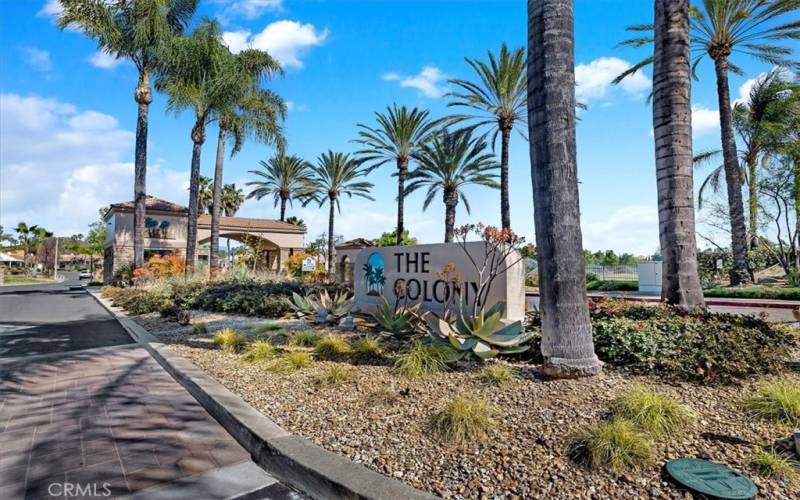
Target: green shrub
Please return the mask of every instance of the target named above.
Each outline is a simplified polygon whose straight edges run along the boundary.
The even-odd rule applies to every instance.
[[[246,344],[246,339],[234,329],[230,328],[225,328],[216,332],[213,341],[214,344],[223,348],[223,350],[231,352],[239,352]]]
[[[790,351],[797,343],[797,334],[786,326],[750,316],[715,313],[703,310],[688,312],[678,308],[661,305],[634,304],[619,300],[590,302],[595,350],[601,360],[610,364],[627,368],[635,373],[654,373],[683,379],[705,381],[725,380],[756,374],[771,373],[781,369]]]
[[[192,334],[204,334],[208,333],[208,324],[205,322],[198,322],[200,323],[195,323],[192,327],[192,331],[191,329]]]
[[[423,377],[435,373],[447,370],[447,364],[446,362],[449,351],[446,347],[440,345],[428,344],[424,344],[420,342],[415,342],[405,349],[402,353],[398,355],[393,368],[394,372],[407,378],[412,378]]]
[[[323,386],[330,387],[339,385],[345,382],[351,381],[354,377],[355,371],[351,366],[340,364],[333,364],[324,368],[324,369],[316,379],[316,383]]]
[[[761,286],[759,287],[735,288],[715,288],[704,290],[705,297],[730,298],[767,299],[786,300],[800,300],[800,288],[796,287],[789,288],[769,287]]]
[[[249,330],[257,334],[261,334],[273,331],[281,330],[281,326],[279,324],[272,322],[265,322],[249,326]]]
[[[789,454],[783,453],[779,453],[773,450],[760,450],[753,455],[752,464],[757,471],[762,475],[769,478],[792,479],[797,475],[797,468],[800,464],[792,458]]]
[[[274,346],[268,342],[263,340],[258,340],[253,343],[245,353],[243,357],[244,361],[251,363],[267,361],[276,357],[277,352]]]
[[[341,337],[330,335],[318,340],[314,348],[314,353],[318,358],[332,360],[341,358],[350,351],[350,347],[347,341]]]
[[[353,357],[359,360],[367,360],[380,357],[382,353],[382,349],[380,343],[377,339],[369,337],[364,337],[352,343],[351,349]]]
[[[510,366],[503,364],[492,364],[481,369],[478,375],[479,379],[487,383],[499,385],[505,384],[515,377],[514,370]]]
[[[642,385],[635,385],[612,401],[612,413],[616,417],[628,420],[640,429],[653,437],[671,436],[679,434],[692,424],[695,419],[694,413],[686,406],[667,395],[662,394]]]
[[[618,419],[593,425],[572,435],[568,439],[567,453],[571,459],[590,468],[607,468],[617,473],[630,469],[637,469],[652,462],[653,452],[653,443],[632,423],[623,419]]]
[[[595,279],[595,280],[587,282],[587,291],[638,291],[638,281],[634,280],[599,280]]]
[[[800,384],[787,379],[763,386],[753,395],[744,400],[743,405],[747,412],[755,417],[796,427],[800,424]]]
[[[319,340],[323,338],[319,333],[313,330],[304,330],[293,333],[287,342],[291,345],[301,347],[314,347]]]
[[[492,418],[492,411],[487,402],[477,397],[456,397],[446,403],[444,407],[433,416],[432,421],[433,431],[444,441],[459,444],[469,441],[480,441],[485,439],[495,424]]]

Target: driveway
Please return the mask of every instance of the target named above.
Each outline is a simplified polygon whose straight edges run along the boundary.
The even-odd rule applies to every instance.
[[[285,487],[251,461],[249,455],[145,350],[134,342],[110,314],[82,289],[72,289],[78,282],[72,273],[64,283],[0,288],[0,499],[49,498],[92,498],[199,499],[242,498],[295,499],[303,497]]]

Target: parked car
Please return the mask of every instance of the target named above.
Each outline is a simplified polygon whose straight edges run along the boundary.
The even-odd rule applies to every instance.
[[[79,279],[91,279],[93,275],[92,274],[89,270],[84,270],[79,272]]]

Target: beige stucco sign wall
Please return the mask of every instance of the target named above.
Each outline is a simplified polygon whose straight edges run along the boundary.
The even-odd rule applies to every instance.
[[[355,259],[354,280],[356,307],[363,312],[373,311],[382,294],[393,304],[396,298],[395,289],[405,290],[409,304],[421,303],[423,309],[440,313],[453,293],[453,284],[445,280],[440,274],[447,264],[452,264],[460,275],[462,292],[470,305],[474,303],[475,293],[478,287],[478,274],[463,247],[457,243],[369,248],[362,250]],[[486,301],[487,307],[499,301],[507,302],[505,319],[523,320],[525,309],[524,282],[524,263],[517,252],[513,252],[507,259],[508,271],[495,279]],[[476,263],[481,264],[486,253],[484,242],[468,242],[465,247]]]

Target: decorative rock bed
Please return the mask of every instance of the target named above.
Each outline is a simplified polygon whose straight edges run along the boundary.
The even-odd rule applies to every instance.
[[[274,373],[257,364],[242,363],[241,356],[219,350],[210,342],[215,330],[226,327],[241,328],[264,321],[251,317],[198,313],[193,322],[207,321],[211,332],[201,335],[191,334],[191,328],[168,322],[153,314],[134,318],[146,329],[281,426],[383,474],[442,497],[471,498],[692,498],[667,480],[662,466],[669,459],[685,456],[707,458],[738,469],[753,478],[764,498],[796,498],[800,481],[760,478],[750,464],[754,448],[790,437],[791,429],[748,418],[738,406],[741,397],[764,379],[747,380],[738,385],[705,386],[687,383],[664,383],[654,377],[631,376],[620,370],[607,369],[602,376],[590,379],[542,381],[536,365],[516,363],[517,378],[499,387],[478,379],[478,366],[411,381],[391,373],[389,360],[356,365],[354,379],[331,388],[315,383],[320,373],[334,362],[317,360],[310,367],[289,373]],[[565,453],[567,435],[604,417],[614,395],[637,381],[674,394],[699,414],[697,425],[683,436],[658,443],[655,464],[617,476],[609,472],[589,470],[570,462]],[[456,446],[437,441],[430,431],[430,418],[444,402],[458,395],[476,395],[486,400],[493,407],[496,426],[485,441]],[[299,320],[277,321],[287,331],[310,327]],[[800,374],[793,372],[785,375],[800,384]]]

